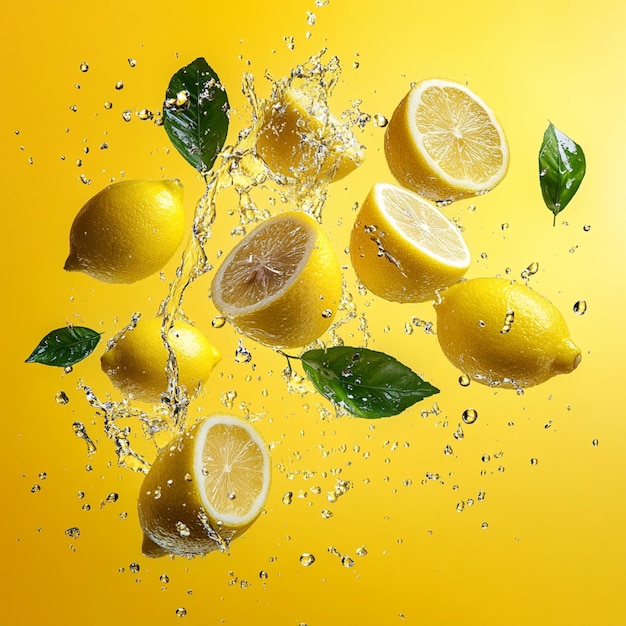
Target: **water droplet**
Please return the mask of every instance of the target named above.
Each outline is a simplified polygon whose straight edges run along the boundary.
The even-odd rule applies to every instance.
[[[59,404],[61,405],[65,405],[69,403],[69,398],[67,395],[64,391],[61,390],[56,393],[55,397],[55,401]]]
[[[88,63],[84,62],[82,62],[79,67],[81,72],[85,73],[86,72],[89,70],[89,66]]]
[[[41,486],[38,484],[34,484],[31,488],[31,493],[37,493],[41,491]]]
[[[365,556],[368,554],[367,550],[365,546],[361,546],[356,549],[356,554],[359,556]]]
[[[325,509],[321,511],[321,514],[322,518],[327,519],[329,519],[333,517],[333,512],[329,510]]]
[[[191,533],[189,527],[181,521],[177,521],[175,525],[177,531],[181,537],[189,537]]]
[[[354,560],[350,557],[346,555],[342,557],[341,561],[343,566],[347,568],[353,567],[354,565]]]
[[[326,309],[322,311],[322,314],[321,314],[324,319],[329,319],[332,317],[333,313],[331,309]]]
[[[301,564],[305,567],[309,567],[310,566],[315,562],[315,556],[309,553],[304,553],[300,556],[299,560]]]
[[[597,439],[593,439],[592,442],[592,444],[594,447],[598,447],[599,443],[599,440]]]
[[[263,580],[267,580],[269,576],[267,571],[263,570],[262,569],[259,573],[259,578]]]
[[[128,63],[130,67],[136,67],[137,62],[136,61],[134,58],[128,58]]]
[[[283,504],[288,505],[292,503],[293,499],[293,492],[289,491],[283,496],[282,501]]]
[[[461,387],[466,387],[470,385],[471,381],[468,375],[462,374],[464,375],[459,376],[458,381],[459,385],[463,386]]]
[[[503,325],[500,331],[501,334],[506,334],[510,331],[515,319],[515,315],[513,310],[509,309],[506,314]]]
[[[587,302],[584,300],[578,300],[573,306],[573,312],[578,315],[583,315],[586,313],[587,309]]]
[[[509,224],[507,223],[502,223],[501,226],[501,230],[507,230],[509,228]]]
[[[65,530],[65,533],[68,537],[73,538],[78,538],[80,535],[80,529],[77,527],[70,527]]]
[[[150,110],[143,108],[145,109],[138,110],[136,114],[139,119],[144,121],[146,120],[150,120],[153,118],[153,114]]]
[[[106,500],[107,503],[112,503],[116,502],[119,498],[119,494],[115,493],[116,492],[112,492],[107,495]]]
[[[481,529],[487,529],[489,525],[488,524],[487,522],[483,521],[481,524]]]
[[[104,108],[107,110],[111,110],[113,107],[113,103],[109,101],[105,101],[104,104]]]
[[[539,265],[538,262],[532,262],[526,269],[521,272],[521,276],[523,279],[527,279],[531,276],[537,273],[539,269]]]
[[[125,110],[124,112],[123,110],[122,116],[123,120],[127,122],[130,122],[132,118],[132,112],[129,110]]]
[[[139,564],[135,562],[131,562],[129,566],[129,571],[132,573],[138,573],[140,570],[141,569]]]
[[[122,81],[117,81],[115,85],[115,89],[119,91],[120,89],[121,91],[124,87],[124,85]]]
[[[218,329],[223,328],[226,323],[226,318],[222,316],[215,316],[212,320],[212,327]]]
[[[176,609],[175,614],[176,616],[181,618],[186,616],[187,615],[187,611],[186,608],[182,607],[180,607]]]
[[[465,503],[464,501],[460,501],[456,506],[456,511],[460,513],[461,511],[462,513],[465,507]]]
[[[382,128],[386,127],[388,124],[388,119],[383,115],[379,113],[375,114],[374,113],[373,119],[375,126]]]
[[[84,424],[79,421],[75,421],[72,426],[74,433],[77,438],[82,438],[86,442],[88,454],[94,454],[97,450],[95,445],[87,433]]]
[[[235,352],[235,362],[240,364],[245,363],[249,363],[252,359],[252,355],[250,351],[243,345],[243,342],[240,338],[238,341],[238,345]]]
[[[478,417],[478,411],[472,408],[469,408],[463,411],[462,418],[463,422],[467,424],[472,424],[477,421]]]
[[[169,583],[170,579],[168,575],[166,574],[162,574],[159,579],[161,583],[165,584]]]
[[[591,225],[589,224],[585,224],[583,227],[583,231],[585,232],[589,232],[591,229]]]
[[[538,459],[533,457],[530,460],[531,465],[535,466],[538,465],[539,462]]]

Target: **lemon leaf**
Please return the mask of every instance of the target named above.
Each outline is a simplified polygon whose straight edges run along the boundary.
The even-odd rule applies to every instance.
[[[54,330],[44,336],[25,362],[30,363],[40,363],[45,365],[61,367],[69,367],[79,362],[91,354],[100,340],[101,334],[87,327],[75,326],[69,326]]]
[[[163,125],[173,145],[184,158],[200,173],[209,172],[226,140],[229,122],[229,104],[226,92],[217,75],[204,58],[200,57],[173,75],[167,88],[163,109]]]
[[[363,348],[339,346],[326,349],[309,350],[300,357],[305,371],[311,382],[322,395],[355,416],[365,418],[379,418],[397,415],[420,400],[439,392],[437,388],[422,379],[409,368],[392,357],[383,353]]]
[[[554,224],[556,220],[556,215],[562,211],[575,195],[584,177],[586,169],[586,160],[581,146],[560,131],[550,122],[544,134],[543,140],[539,154],[539,176],[541,189],[544,201],[549,210],[554,214]]]

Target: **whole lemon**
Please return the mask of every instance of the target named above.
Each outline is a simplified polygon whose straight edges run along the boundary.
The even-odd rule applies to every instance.
[[[551,302],[527,286],[499,278],[478,278],[458,283],[441,293],[442,300],[434,305],[437,313],[437,336],[443,352],[454,365],[473,379],[481,383],[519,389],[539,384],[556,375],[572,372],[580,363],[582,357],[579,349],[572,341],[564,318]]]
[[[81,271],[102,281],[116,283],[132,283],[149,276],[160,270],[170,259],[182,241],[184,233],[183,189],[179,181],[171,179],[159,181],[135,180],[121,181],[110,185],[91,198],[76,215],[70,231],[70,250],[64,269],[71,271]]]
[[[162,339],[162,317],[146,320],[140,320],[134,329],[129,330],[117,340],[113,347],[104,353],[101,358],[101,366],[116,388],[126,395],[131,395],[135,399],[146,402],[159,403],[162,394],[167,390],[168,380],[166,369],[168,358],[168,351]],[[219,353],[200,330],[183,320],[176,320],[168,335],[168,341],[176,356],[179,384],[185,386],[189,394],[193,393],[199,385],[205,383],[214,367],[221,358]]]

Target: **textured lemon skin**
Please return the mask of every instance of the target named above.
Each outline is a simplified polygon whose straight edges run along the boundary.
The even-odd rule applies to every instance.
[[[350,255],[352,264],[359,280],[369,291],[386,300],[396,302],[422,302],[434,299],[437,291],[455,283],[466,273],[470,262],[461,267],[445,264],[433,258],[412,244],[398,232],[396,228],[379,208],[375,198],[375,186],[369,193],[362,205],[351,232],[350,243]]]
[[[131,395],[134,399],[151,403],[158,403],[168,384],[166,369],[168,353],[161,336],[162,318],[155,318],[148,320],[140,320],[135,328],[129,331],[117,341],[113,348],[104,353],[101,358],[101,366],[112,382],[124,395]],[[176,356],[179,375],[178,383],[186,387],[188,393],[192,394],[200,384],[204,384],[220,358],[220,354],[212,345],[201,331],[182,320],[176,320],[168,336],[168,341]]]
[[[330,326],[336,314],[342,294],[342,280],[341,269],[331,243],[318,223],[309,215],[299,212],[288,212],[276,216],[264,222],[239,243],[228,255],[213,280],[211,291],[215,305],[222,315],[245,335],[265,345],[278,348],[294,348],[308,345],[320,337]],[[248,238],[256,235],[257,230],[269,227],[277,220],[291,220],[297,225],[305,227],[313,234],[314,242],[308,260],[301,272],[281,294],[256,306],[237,311],[222,301],[219,285],[222,279],[223,268],[241,246],[245,246]]]
[[[143,481],[138,498],[138,516],[144,535],[142,550],[146,556],[159,557],[168,554],[195,556],[226,548],[229,542],[241,535],[256,519],[258,515],[242,526],[231,526],[211,517],[202,504],[201,487],[195,477],[194,460],[198,440],[196,435],[204,420],[200,420],[181,435],[175,438],[159,453]],[[207,525],[220,536],[211,537]]]
[[[132,283],[147,277],[162,269],[173,255],[181,243],[184,235],[183,189],[178,180],[157,181],[137,180],[121,181],[108,186],[90,199],[82,208],[75,218],[70,231],[70,252],[63,269],[70,271],[81,271],[99,280],[114,283]]]
[[[271,170],[283,176],[298,179],[326,179],[330,178],[330,182],[340,180],[361,165],[365,157],[364,151],[350,130],[340,123],[328,110],[325,105],[312,101],[311,97],[297,90],[285,89],[280,100],[265,112],[265,118],[257,139],[257,152]]]
[[[442,293],[442,301],[434,305],[437,315],[437,336],[442,350],[452,364],[478,382],[512,388],[523,388],[537,385],[556,375],[572,372],[581,362],[581,352],[571,339],[567,325],[562,315],[550,301],[526,286],[498,278],[478,278],[458,283]]]
[[[486,183],[473,184],[470,180],[457,184],[438,167],[433,167],[433,163],[426,158],[424,149],[415,138],[413,130],[415,110],[411,105],[411,96],[422,84],[418,84],[406,94],[394,111],[385,131],[384,144],[384,151],[390,171],[400,184],[424,197],[437,202],[450,202],[483,194],[491,190],[502,180],[508,168],[508,145],[498,122],[493,120],[500,132],[504,153],[505,167],[498,177]],[[448,81],[442,82],[461,87]]]

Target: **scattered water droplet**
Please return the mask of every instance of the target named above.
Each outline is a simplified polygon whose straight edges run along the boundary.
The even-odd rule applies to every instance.
[[[487,522],[483,521],[481,524],[481,529],[487,529],[489,525],[488,524]]]
[[[527,279],[531,276],[537,273],[539,269],[539,265],[538,262],[532,262],[526,269],[521,272],[521,277],[526,280]]]
[[[514,311],[509,309],[506,314],[503,325],[500,331],[501,334],[507,334],[511,329],[514,322],[515,316]]]
[[[269,576],[267,571],[263,570],[262,569],[259,573],[259,578],[263,580],[267,580]]]
[[[599,440],[594,438],[592,441],[592,444],[594,447],[598,447],[599,443]]]
[[[70,527],[65,530],[65,534],[69,537],[74,539],[79,537],[80,535],[80,529],[77,527]]]
[[[354,560],[350,557],[346,555],[342,557],[341,561],[343,566],[347,568],[353,567],[354,565]]]
[[[478,417],[478,411],[472,408],[469,408],[463,411],[462,418],[463,422],[467,424],[472,424],[477,421]]]
[[[325,509],[321,511],[321,514],[322,518],[327,519],[329,519],[333,517],[333,512],[329,510]]]
[[[226,323],[226,318],[222,316],[215,316],[212,320],[212,327],[218,329],[223,328]]]
[[[458,381],[459,385],[463,387],[466,387],[470,385],[471,381],[471,380],[468,375],[462,374],[464,375],[459,376]]]
[[[591,225],[589,224],[585,224],[583,227],[583,231],[585,232],[589,232],[591,229]]]
[[[115,89],[119,91],[120,89],[121,91],[124,87],[124,85],[122,81],[117,81],[115,85]]]
[[[299,560],[301,564],[305,567],[309,567],[310,566],[315,562],[315,556],[309,553],[304,553],[300,556]]]
[[[388,124],[388,119],[383,115],[379,113],[375,114],[374,113],[373,119],[375,126],[382,128],[386,127]]]
[[[41,486],[38,484],[34,484],[31,488],[31,493],[37,493],[41,491]]]
[[[238,345],[235,352],[235,362],[240,364],[245,363],[249,363],[252,359],[252,355],[250,351],[243,345],[243,342],[240,338],[238,341]]]
[[[87,62],[82,62],[79,67],[80,71],[84,73],[88,71],[89,70],[89,66]]]
[[[584,300],[578,300],[573,306],[573,312],[578,315],[583,315],[586,313],[587,309],[587,302]]]
[[[136,59],[132,58],[128,58],[128,63],[130,67],[136,67],[137,61],[136,63]]]
[[[181,521],[177,521],[175,525],[177,531],[181,537],[189,537],[191,533],[189,527]]]
[[[329,319],[332,317],[333,313],[331,309],[326,309],[322,311],[322,314],[321,314],[324,319]]]
[[[132,573],[138,573],[140,570],[141,569],[139,564],[135,562],[131,562],[129,566],[129,571]]]
[[[128,110],[123,111],[122,116],[123,120],[127,122],[130,122],[132,118],[132,113],[131,111],[127,109]]]
[[[104,108],[107,110],[111,110],[113,107],[113,103],[109,101],[105,101],[104,104]]]
[[[136,112],[136,114],[139,119],[144,121],[153,119],[153,113],[149,110],[145,108],[140,110]]]
[[[166,574],[162,574],[159,579],[161,583],[166,584],[170,582],[170,579],[168,575]]]
[[[65,405],[69,403],[69,398],[67,395],[64,391],[61,390],[56,393],[55,397],[55,401],[59,404],[61,405]]]
[[[539,462],[538,459],[533,457],[530,460],[531,465],[535,466],[538,465]]]
[[[176,616],[181,618],[186,616],[187,615],[187,611],[186,608],[182,607],[180,607],[176,609],[175,614]]]
[[[456,506],[456,511],[460,513],[461,511],[462,513],[465,508],[465,503],[464,501],[460,501]]]
[[[293,499],[293,492],[289,491],[283,496],[282,501],[283,504],[288,505],[292,503]]]
[[[367,550],[365,546],[360,546],[355,551],[358,556],[365,556],[368,554]]]

